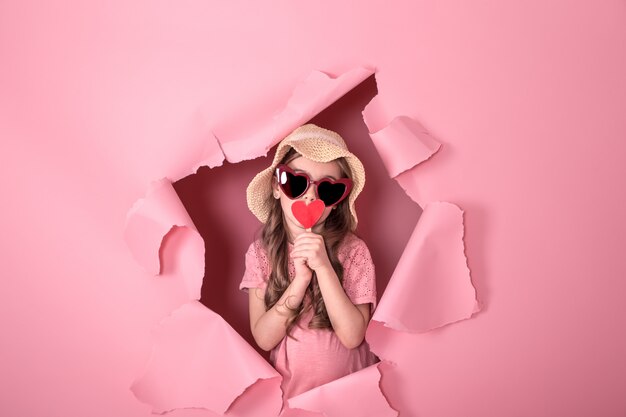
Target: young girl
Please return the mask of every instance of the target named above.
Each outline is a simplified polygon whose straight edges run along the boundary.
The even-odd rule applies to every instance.
[[[354,201],[363,188],[365,175],[362,163],[349,151],[339,134],[309,123],[298,128],[280,142],[271,166],[255,176],[247,188],[248,207],[264,225],[261,237],[251,244],[246,254],[246,269],[240,288],[249,292],[249,308],[251,329],[255,340],[262,349],[269,351],[272,364],[283,377],[282,387],[284,398],[289,398],[373,364],[377,361],[363,338],[372,312],[376,305],[376,290],[374,268],[368,248],[354,233],[357,223]],[[316,203],[322,214],[311,229],[305,229],[290,208],[296,202],[310,203],[319,198],[324,204]]]

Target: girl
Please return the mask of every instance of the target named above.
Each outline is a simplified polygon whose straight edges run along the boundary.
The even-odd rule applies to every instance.
[[[376,305],[376,292],[374,268],[368,248],[353,232],[358,222],[353,202],[364,187],[365,175],[362,163],[349,151],[340,135],[311,123],[298,128],[279,143],[272,165],[255,176],[247,188],[248,208],[264,224],[260,238],[251,244],[246,254],[246,270],[239,288],[248,291],[251,330],[257,345],[270,353],[270,361],[283,378],[282,386],[284,398],[289,398],[375,363],[377,358],[370,352],[364,336],[372,312]],[[317,207],[322,214],[312,228],[306,230],[292,211],[292,205],[301,205],[319,200],[304,211]]]

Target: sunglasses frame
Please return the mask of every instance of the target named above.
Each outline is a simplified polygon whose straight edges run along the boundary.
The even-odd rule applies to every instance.
[[[315,196],[323,202],[319,195],[318,190],[319,184],[327,182],[333,185],[339,183],[345,185],[345,189],[343,194],[338,201],[332,204],[328,205],[324,202],[326,207],[332,207],[338,204],[348,196],[353,186],[353,181],[349,178],[334,179],[329,177],[325,177],[316,181],[312,180],[308,174],[304,172],[296,172],[287,165],[285,164],[279,164],[275,170],[279,187],[284,194],[289,198],[293,200],[298,199],[307,192],[312,183],[315,185]],[[295,176],[306,178],[307,183],[306,187],[302,193],[297,196],[292,197],[284,190],[283,185],[280,180],[280,176],[281,172],[285,172]]]

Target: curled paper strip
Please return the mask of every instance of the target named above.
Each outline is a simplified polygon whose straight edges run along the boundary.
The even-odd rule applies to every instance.
[[[186,227],[197,232],[196,228],[174,189],[171,182],[166,178],[152,183],[149,188],[146,197],[137,201],[127,215],[124,236],[126,242],[134,258],[149,272],[154,275],[159,274],[161,267],[158,254],[164,237],[171,230],[173,226]]]
[[[327,417],[357,416],[362,417],[397,417],[399,413],[390,406],[380,389],[380,380],[381,376],[380,367],[382,363],[378,363],[346,376],[303,393],[288,400],[289,408],[296,408],[321,413]]]
[[[280,379],[280,375],[218,315],[197,301],[193,301],[181,306],[164,319],[153,331],[155,342],[152,354],[144,374],[133,383],[131,389],[138,399],[151,405],[154,412],[161,413],[180,408],[202,407],[223,415],[234,400],[259,379]],[[280,392],[276,392],[276,398],[280,398]]]
[[[337,100],[374,73],[374,70],[362,67],[358,67],[337,77],[332,77],[320,71],[312,71],[307,78],[297,85],[283,110],[267,123],[254,129],[254,133],[244,139],[228,138],[222,142],[222,147],[228,161],[233,163],[251,159],[264,155],[276,144],[297,127],[305,123]]]
[[[202,280],[204,272],[204,240],[197,230],[169,180],[164,179],[152,183],[145,198],[138,200],[129,212],[127,216],[124,238],[134,257],[150,274],[157,275],[163,273],[163,263],[167,263],[176,268],[167,272],[173,272],[181,281],[184,287],[184,300],[200,299],[201,294]]]
[[[435,202],[426,205],[375,312],[372,319],[396,330],[408,332],[426,332],[432,329],[470,317],[479,309],[464,252],[463,235],[463,211],[454,204],[443,202]]]
[[[380,102],[377,95],[363,111],[364,120],[368,128],[370,136],[389,174],[393,178],[426,160],[439,150],[441,144],[431,136],[419,122],[407,116],[398,116],[392,119],[390,123],[378,131],[375,126],[379,123]]]

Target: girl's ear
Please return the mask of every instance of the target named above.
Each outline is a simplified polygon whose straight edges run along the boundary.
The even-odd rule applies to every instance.
[[[276,199],[280,198],[280,192],[279,188],[278,183],[275,176],[273,176],[272,179],[272,193],[274,198]]]

